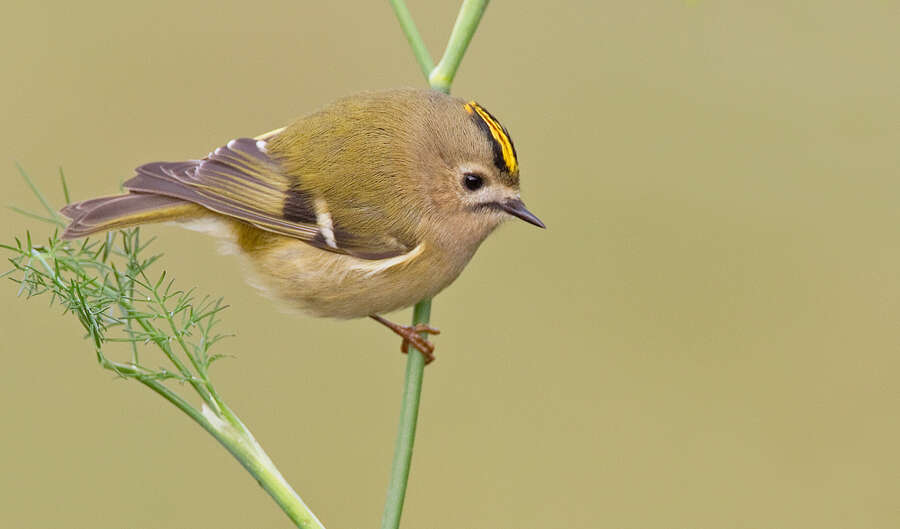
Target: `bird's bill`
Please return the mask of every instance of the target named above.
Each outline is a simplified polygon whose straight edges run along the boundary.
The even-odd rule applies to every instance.
[[[510,199],[500,203],[500,207],[506,212],[518,218],[541,228],[547,228],[542,221],[527,209],[523,202],[519,199]]]

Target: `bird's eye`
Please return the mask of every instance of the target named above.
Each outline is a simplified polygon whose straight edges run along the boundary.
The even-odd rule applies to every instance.
[[[468,173],[464,176],[463,182],[464,186],[470,191],[475,191],[479,189],[484,186],[484,181],[482,177],[476,174]]]

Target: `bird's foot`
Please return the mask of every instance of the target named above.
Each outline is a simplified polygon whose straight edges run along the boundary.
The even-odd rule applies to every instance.
[[[406,326],[400,325],[385,319],[377,315],[371,315],[373,319],[384,325],[403,338],[401,345],[401,350],[404,354],[408,353],[410,343],[424,355],[426,365],[434,361],[434,344],[428,341],[426,337],[419,336],[423,333],[434,335],[440,334],[439,330],[422,323],[410,326]]]
[[[426,324],[417,324],[413,326],[403,327],[404,332],[399,334],[404,338],[401,344],[401,350],[404,354],[408,353],[410,343],[424,355],[426,365],[435,360],[434,351],[434,344],[428,341],[426,337],[422,337],[419,333],[424,333],[432,335],[440,334],[441,331]]]

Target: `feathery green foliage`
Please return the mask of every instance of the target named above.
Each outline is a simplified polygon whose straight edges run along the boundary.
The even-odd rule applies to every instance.
[[[162,256],[147,252],[154,239],[142,241],[139,228],[107,233],[103,240],[64,241],[59,238],[60,219],[28,175],[19,169],[47,212],[47,216],[20,210],[24,214],[59,226],[43,244],[35,244],[29,231],[12,245],[0,244],[2,248],[12,253],[9,262],[13,267],[2,275],[18,284],[18,295],[28,298],[48,294],[51,303],[76,316],[95,350],[99,364],[123,377],[179,381],[193,385],[209,405],[213,388],[208,376],[209,365],[224,355],[210,353],[211,347],[228,335],[217,331],[219,313],[226,308],[221,298],[197,297],[192,290],[177,290],[174,280],[167,278],[165,270],[156,274],[150,269]],[[171,363],[168,367],[151,366],[141,362],[142,353],[150,348],[159,350]],[[110,359],[103,352],[108,343],[126,343],[131,353],[128,359]]]
[[[17,294],[26,298],[49,296],[50,304],[61,306],[64,313],[75,315],[83,327],[100,366],[124,378],[138,381],[166,399],[198,423],[230,451],[276,501],[297,526],[303,528],[322,528],[321,524],[284,479],[246,427],[218,394],[209,376],[210,364],[226,355],[211,352],[211,348],[228,335],[218,331],[219,315],[226,307],[220,298],[196,296],[193,289],[180,290],[165,272],[153,269],[162,256],[147,251],[153,240],[142,241],[139,228],[107,233],[102,240],[64,241],[58,236],[64,222],[26,172],[19,166],[19,171],[46,213],[36,213],[13,208],[24,215],[53,224],[56,228],[45,243],[35,244],[29,231],[12,244],[0,244],[0,248],[9,251],[11,268],[0,276],[18,284]],[[199,409],[191,404],[185,388],[191,388],[201,402]],[[64,176],[60,173],[63,192],[68,202],[68,190]],[[112,358],[108,351],[118,346],[120,358]]]

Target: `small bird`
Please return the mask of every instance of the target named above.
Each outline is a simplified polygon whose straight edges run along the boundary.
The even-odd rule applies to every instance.
[[[428,325],[402,326],[380,316],[434,296],[456,279],[482,242],[501,222],[513,216],[544,229],[544,224],[526,208],[519,195],[519,168],[515,149],[506,129],[483,106],[431,90],[401,89],[348,96],[285,127],[254,138],[236,138],[199,160],[148,163],[137,168],[135,176],[123,183],[127,193],[69,204],[60,211],[72,221],[61,236],[68,240],[103,231],[154,222],[171,221],[224,238],[228,247],[248,258],[255,276],[250,282],[286,305],[317,316],[340,318],[372,317],[402,337],[404,354],[411,343],[432,361],[434,345],[417,333],[438,334]]]

